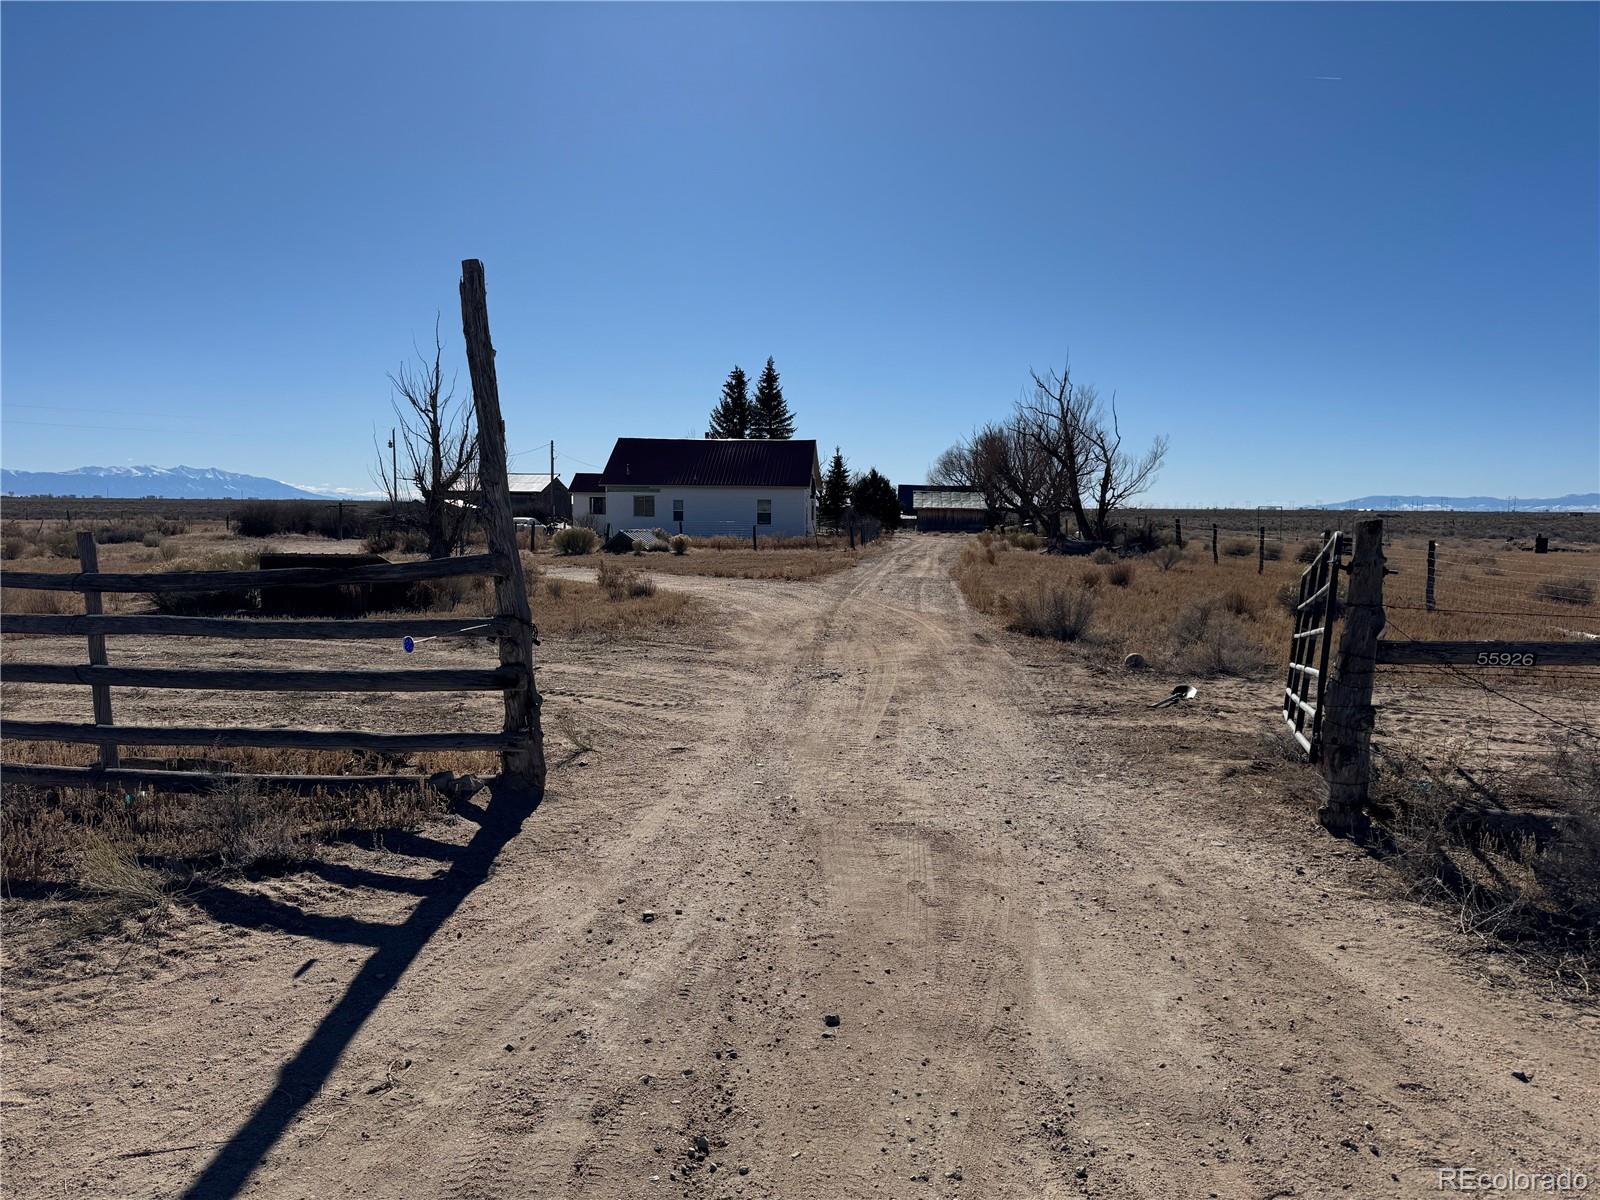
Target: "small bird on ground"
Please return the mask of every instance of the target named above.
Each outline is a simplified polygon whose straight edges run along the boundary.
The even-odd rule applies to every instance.
[[[1197,689],[1190,685],[1177,685],[1169,695],[1149,706],[1155,708],[1174,706],[1184,701],[1193,699],[1197,694]]]

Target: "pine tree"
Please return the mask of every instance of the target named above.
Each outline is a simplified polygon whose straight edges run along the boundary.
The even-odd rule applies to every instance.
[[[750,437],[774,440],[791,440],[795,430],[794,419],[785,401],[773,358],[769,356],[758,381],[752,409]]]
[[[707,437],[744,439],[751,436],[752,411],[748,393],[748,381],[743,369],[735,365],[724,384],[719,402],[712,411]]]
[[[825,478],[822,493],[818,506],[819,516],[830,525],[837,525],[850,501],[850,480],[845,460],[837,445]]]
[[[891,482],[874,468],[863,475],[856,476],[851,486],[851,504],[858,513],[877,518],[886,529],[897,529],[900,523],[900,508],[897,494]]]

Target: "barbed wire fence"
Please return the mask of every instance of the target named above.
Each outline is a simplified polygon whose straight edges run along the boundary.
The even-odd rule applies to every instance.
[[[1384,644],[1407,646],[1419,660],[1382,665],[1375,680],[1375,758],[1387,792],[1415,797],[1419,787],[1452,793],[1482,816],[1527,815],[1553,807],[1577,805],[1583,820],[1599,801],[1593,764],[1600,763],[1600,601],[1600,546],[1547,547],[1544,553],[1515,540],[1394,538],[1385,541]],[[1441,653],[1427,648],[1477,643],[1482,649]]]

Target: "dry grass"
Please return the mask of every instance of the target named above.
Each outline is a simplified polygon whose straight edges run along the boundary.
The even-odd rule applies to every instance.
[[[1019,616],[1035,597],[1057,593],[1098,595],[1091,626],[1077,639],[1108,663],[1134,651],[1154,665],[1203,674],[1257,674],[1274,663],[1287,645],[1290,628],[1288,614],[1275,599],[1276,591],[1299,574],[1299,568],[1270,563],[1266,574],[1257,576],[1254,564],[1225,559],[1217,565],[1192,553],[1166,570],[1140,567],[1138,559],[1116,560],[1105,566],[1089,557],[1068,557],[1018,551],[997,540],[974,540],[964,551],[956,571],[962,592],[971,605],[1027,632]]]
[[[1119,559],[1111,555],[1072,557],[1020,552],[1001,539],[982,534],[965,549],[956,572],[964,595],[974,607],[1011,623],[1021,598],[1051,586],[1090,589],[1105,585],[1087,642],[1109,659],[1137,651],[1154,664],[1203,673],[1254,674],[1287,661],[1292,606],[1304,565],[1280,554],[1258,574],[1254,542],[1248,556],[1210,558],[1209,547],[1193,546],[1163,571],[1159,559],[1174,548]],[[1385,582],[1389,637],[1434,640],[1536,640],[1600,634],[1600,606],[1588,598],[1600,589],[1600,547],[1538,556],[1507,542],[1440,543],[1436,558],[1436,611],[1425,609],[1426,541],[1398,541],[1385,548],[1392,574]],[[1212,614],[1197,625],[1194,613],[1202,610]],[[1531,674],[1522,682],[1536,686]]]
[[[1094,595],[1088,587],[1042,582],[1014,596],[1010,627],[1027,635],[1063,641],[1077,641],[1087,634],[1095,609]]]
[[[722,537],[703,539],[689,538],[680,553],[675,538],[662,546],[673,552],[650,554],[648,566],[651,573],[694,575],[731,578],[801,581],[819,579],[852,566],[880,550],[885,542],[881,540],[851,550],[845,537],[823,536],[815,538],[760,538],[760,550],[752,550],[748,540]],[[542,553],[538,561],[548,561]]]

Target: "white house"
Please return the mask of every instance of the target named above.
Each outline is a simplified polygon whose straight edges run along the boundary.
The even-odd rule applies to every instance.
[[[602,473],[575,473],[571,485],[574,520],[605,530],[658,529],[698,536],[767,534],[808,535],[816,531],[816,507],[822,484],[815,440],[671,439],[619,437]]]

